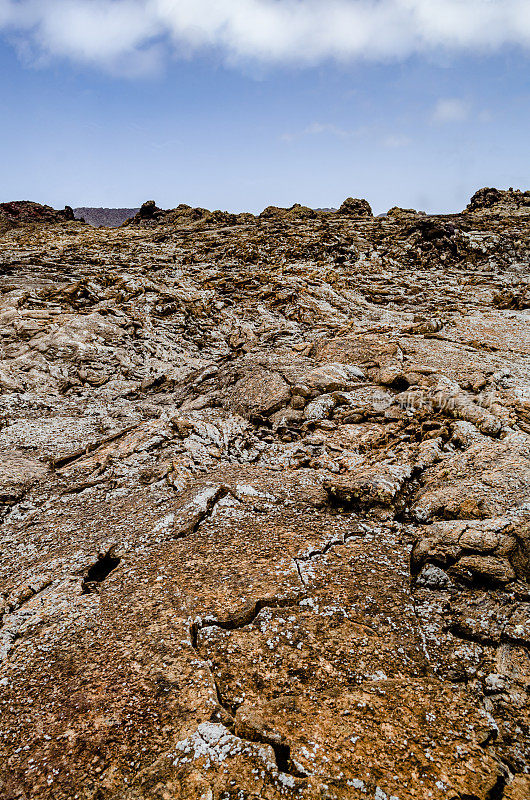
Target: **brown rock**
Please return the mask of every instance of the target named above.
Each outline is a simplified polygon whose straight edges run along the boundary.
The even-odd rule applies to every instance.
[[[241,379],[236,383],[230,394],[230,406],[236,412],[244,415],[261,414],[267,416],[288,404],[290,397],[289,387],[285,380],[277,373],[259,368],[256,371]]]
[[[358,199],[349,197],[341,205],[337,213],[342,215],[346,215],[354,217],[372,217],[373,215],[370,205],[365,199]]]

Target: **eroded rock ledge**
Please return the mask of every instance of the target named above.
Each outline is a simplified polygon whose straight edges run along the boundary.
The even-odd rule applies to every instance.
[[[95,229],[37,204],[4,204],[0,221],[0,506],[0,796],[9,800],[351,800],[526,800],[530,795],[530,344],[528,276],[530,233],[528,192],[478,191],[464,214],[436,218],[397,207],[375,219],[367,202],[350,198],[335,212],[269,207],[258,217],[180,207],[166,212],[149,202],[121,229]]]

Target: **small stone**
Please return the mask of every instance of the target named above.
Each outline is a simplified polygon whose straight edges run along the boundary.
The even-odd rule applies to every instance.
[[[306,400],[303,396],[299,395],[294,395],[291,399],[291,405],[293,409],[299,410],[304,409],[306,404]]]
[[[451,579],[445,571],[433,564],[427,564],[421,571],[416,580],[417,586],[426,587],[430,589],[445,589],[452,585]]]

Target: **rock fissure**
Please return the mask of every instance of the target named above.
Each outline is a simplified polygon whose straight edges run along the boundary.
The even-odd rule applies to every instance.
[[[82,593],[86,594],[97,590],[97,586],[103,582],[120,564],[122,559],[114,554],[114,548],[112,548],[104,554],[98,557],[97,561],[88,569],[83,579],[82,586]]]
[[[195,648],[197,644],[197,638],[199,631],[209,628],[216,627],[229,631],[240,629],[252,625],[261,611],[265,609],[273,609],[293,607],[298,604],[304,596],[296,598],[288,597],[261,598],[250,603],[239,611],[234,612],[223,619],[207,617],[193,621],[190,627],[191,640]]]
[[[268,735],[254,728],[251,733],[244,733],[237,721],[237,709],[242,704],[231,705],[224,699],[220,684],[209,662],[202,657],[201,650],[198,641],[199,632],[209,627],[217,627],[227,630],[236,630],[244,628],[253,623],[260,611],[266,608],[283,608],[292,606],[292,600],[288,601],[281,598],[257,600],[252,610],[224,621],[207,619],[194,622],[190,627],[190,638],[191,646],[200,657],[209,672],[215,691],[217,701],[224,713],[223,722],[231,733],[244,741],[269,745],[273,750],[276,767],[279,772],[297,778],[306,778],[307,774],[294,765],[291,758],[291,749],[289,745],[280,739],[279,735]]]
[[[0,621],[0,628],[2,627],[4,620],[7,615],[15,613],[21,610],[25,604],[36,597],[52,585],[53,581],[50,579],[46,579],[34,585],[29,585],[24,587],[16,593],[14,597],[6,597],[4,606],[2,619]]]
[[[193,501],[185,506],[180,515],[180,517],[175,520],[173,529],[172,538],[179,539],[186,538],[197,532],[202,523],[213,515],[218,503],[231,492],[227,485],[221,485],[216,487],[209,487],[202,493],[195,497]]]
[[[92,443],[88,443],[84,448],[81,448],[70,454],[56,459],[52,459],[52,465],[54,469],[59,471],[75,463],[91,453],[97,453],[97,450],[102,446],[116,441],[136,428],[136,426],[130,426],[130,427]]]

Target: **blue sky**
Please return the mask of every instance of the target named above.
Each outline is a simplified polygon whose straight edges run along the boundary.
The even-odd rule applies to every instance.
[[[247,0],[258,16],[227,17],[203,31],[196,19],[192,27],[168,31],[153,12],[155,0],[39,0],[38,13],[33,0],[0,0],[0,200],[31,199],[54,205],[136,206],[151,198],[165,208],[182,202],[214,208],[259,211],[268,204],[287,205],[336,206],[348,195],[368,198],[377,214],[395,204],[433,211],[456,211],[464,207],[474,190],[485,185],[530,187],[530,10],[514,0],[512,8],[528,15],[528,30],[503,17],[506,29],[492,34],[487,26],[480,34],[464,18],[454,20],[454,30],[447,32],[443,14],[435,27],[395,18],[396,8],[416,3],[430,25],[439,13],[438,0],[327,0],[346,13],[361,5],[378,13],[364,40],[359,41],[356,18],[341,18],[355,27],[321,31],[324,0]],[[512,0],[465,0],[479,9],[506,11]],[[217,0],[233,16],[241,0]],[[390,23],[377,45],[370,44],[384,19]],[[274,15],[282,3],[292,14],[278,21]],[[115,23],[104,15],[108,9],[126,14]],[[109,21],[106,41],[101,44],[101,22]],[[85,15],[97,11],[92,32]],[[189,3],[168,0],[173,10]],[[446,0],[458,10],[464,0]],[[263,6],[272,16],[259,18]],[[65,8],[73,15],[64,23]],[[239,24],[235,34],[228,25]]]

